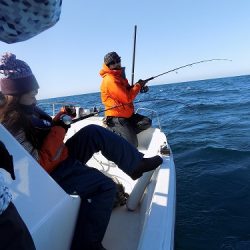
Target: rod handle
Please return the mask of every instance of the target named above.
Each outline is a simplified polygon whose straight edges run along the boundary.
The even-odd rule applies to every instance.
[[[152,80],[156,77],[151,77],[145,80],[144,80],[147,84],[147,82]]]

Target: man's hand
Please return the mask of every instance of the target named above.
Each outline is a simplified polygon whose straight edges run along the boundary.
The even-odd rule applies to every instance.
[[[138,84],[142,87],[140,88],[144,87],[147,82],[147,81],[141,79],[137,81],[139,82],[135,83]]]
[[[8,172],[9,172],[13,180],[15,180],[15,176],[13,164],[13,159],[12,155],[10,155],[4,144],[0,141],[0,167],[4,169]]]

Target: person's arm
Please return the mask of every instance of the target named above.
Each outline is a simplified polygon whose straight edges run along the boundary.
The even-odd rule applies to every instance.
[[[6,210],[9,205],[9,204],[11,201],[12,197],[10,192],[8,188],[5,184],[3,176],[3,175],[0,171],[0,217],[2,213]],[[0,168],[2,168],[1,165]]]
[[[12,157],[9,153],[7,149],[2,141],[0,141],[0,169],[4,169],[6,171],[10,174],[13,180],[15,179],[14,169],[13,165],[13,161]],[[8,188],[5,184],[3,175],[0,170],[0,215],[6,210],[10,203],[12,198],[11,194]]]
[[[108,87],[108,91],[111,98],[120,102],[121,103],[127,104],[133,102],[133,101],[139,92],[141,88],[142,87],[138,84],[136,84],[132,87],[127,89],[128,83],[126,87],[126,85],[122,84],[118,81],[117,81],[114,79],[110,78],[106,80],[109,81],[107,85]]]
[[[68,154],[67,148],[66,147],[63,141],[66,133],[66,131],[63,127],[59,126],[56,126],[52,127],[49,133],[45,139],[41,148],[39,152],[39,162],[48,173],[49,173],[54,170],[59,163],[67,158]]]
[[[8,172],[9,172],[13,180],[15,180],[15,176],[13,162],[13,158],[11,154],[10,155],[7,149],[2,141],[0,141],[0,167],[4,169]]]

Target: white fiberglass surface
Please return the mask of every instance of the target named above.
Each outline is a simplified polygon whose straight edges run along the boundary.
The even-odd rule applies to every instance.
[[[73,198],[64,192],[31,156],[0,123],[0,137],[11,154],[13,155],[16,180],[12,181],[6,173],[6,182],[10,189],[13,196],[13,202],[22,218],[26,224],[34,240],[37,249],[67,250],[69,247],[74,228],[80,202],[80,198]],[[52,231],[54,237],[59,237],[63,240],[55,242],[51,240],[51,235]]]

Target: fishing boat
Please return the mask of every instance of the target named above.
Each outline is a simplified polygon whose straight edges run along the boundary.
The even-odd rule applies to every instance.
[[[163,159],[163,163],[154,171],[144,173],[140,179],[134,181],[117,167],[114,163],[109,161],[99,152],[92,156],[87,165],[98,169],[107,175],[113,178],[124,187],[125,191],[129,196],[125,205],[114,208],[111,217],[103,242],[104,247],[110,250],[172,250],[174,246],[174,236],[176,189],[175,167],[172,152],[165,135],[160,128],[152,127],[138,134],[139,150],[147,157],[159,154]],[[13,195],[13,202],[29,230],[34,241],[37,250],[69,250],[78,214],[80,203],[80,197],[67,194],[0,123],[0,138],[13,156],[16,180],[12,181],[9,175],[5,173],[6,181]],[[59,19],[62,1],[50,0],[43,4],[28,0],[24,2],[16,3],[12,5],[4,4],[0,11],[1,16],[7,16],[8,26],[4,17],[0,24],[1,29],[0,40],[9,43],[24,41],[53,26]],[[67,133],[65,140],[71,136],[86,125],[93,124],[104,126],[103,117],[94,115],[73,123]],[[160,75],[146,79],[151,80]],[[13,7],[16,13],[13,14]]]
[[[129,194],[126,205],[114,208],[111,217],[103,242],[103,245],[110,250],[170,250],[174,248],[175,203],[176,201],[176,188],[175,167],[172,152],[165,135],[160,128],[154,128],[152,127],[138,134],[138,139],[139,143],[138,150],[148,157],[158,154],[163,158],[163,163],[154,171],[144,173],[142,177],[135,181],[120,170],[114,163],[109,161],[99,152],[95,154],[89,161],[87,165],[98,169],[116,180],[124,186],[125,192]],[[9,151],[13,156],[16,176],[16,180],[14,181],[7,177],[7,182],[13,194],[13,201],[30,232],[36,245],[37,250],[69,250],[78,212],[80,202],[80,198],[77,196],[68,195],[43,169],[3,126],[0,123],[0,137]],[[79,121],[72,124],[66,135],[65,141],[71,136],[83,127],[90,124],[96,124],[104,127],[103,117],[94,115],[85,119],[79,119]]]

